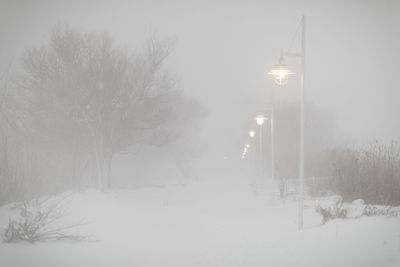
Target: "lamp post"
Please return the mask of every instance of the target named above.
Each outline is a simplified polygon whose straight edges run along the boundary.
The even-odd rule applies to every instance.
[[[242,159],[244,159],[250,146],[250,144],[246,144],[242,153]]]
[[[293,53],[289,52],[282,53],[280,58],[279,63],[275,68],[268,73],[274,77],[275,82],[279,85],[285,85],[288,81],[289,75],[294,74],[284,63],[284,57],[287,56],[298,57],[301,61],[300,88],[300,149],[299,176],[299,192],[300,190],[299,197],[298,220],[298,227],[300,231],[303,227],[303,209],[304,187],[304,88],[305,66],[305,40],[306,24],[306,20],[305,16],[302,16],[301,23],[301,27],[302,31],[301,36],[301,52],[297,53]]]
[[[262,167],[263,157],[262,140],[262,127],[264,123],[264,122],[267,118],[262,115],[259,115],[254,118],[256,121],[257,125],[259,125],[259,156],[260,172],[260,176],[262,173]]]
[[[254,141],[253,140],[255,136],[256,133],[252,128],[248,133],[251,140],[250,142],[254,144]],[[254,167],[256,173],[257,171],[257,157],[258,156],[254,155]]]
[[[272,88],[272,95],[271,116],[270,121],[271,139],[271,178],[273,182],[275,179],[275,162],[274,143],[274,88]]]

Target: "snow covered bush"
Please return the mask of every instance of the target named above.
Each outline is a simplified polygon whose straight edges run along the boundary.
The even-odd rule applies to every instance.
[[[400,206],[398,207],[379,205],[366,205],[363,199],[358,199],[350,203],[342,203],[342,196],[335,196],[327,197],[319,199],[316,205],[316,212],[321,214],[322,218],[322,224],[324,224],[330,220],[339,218],[344,219],[355,219],[359,218],[363,216],[382,216],[395,217],[400,216]]]
[[[316,212],[320,213],[322,216],[322,224],[325,224],[327,221],[338,218],[346,218],[347,214],[347,211],[344,206],[342,202],[342,198],[340,196],[336,196],[326,203],[318,203],[316,207]]]
[[[387,216],[391,217],[400,216],[400,207],[385,206],[379,205],[367,205],[364,207],[363,214],[363,215],[370,216],[384,215]]]

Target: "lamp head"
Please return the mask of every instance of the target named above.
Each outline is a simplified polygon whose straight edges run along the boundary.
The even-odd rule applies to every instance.
[[[283,56],[281,56],[279,62],[268,74],[273,76],[275,82],[279,85],[283,85],[287,84],[289,76],[289,75],[296,74],[290,70],[287,65],[284,64],[284,60]]]
[[[259,115],[255,117],[256,122],[259,126],[263,125],[264,122],[267,118],[262,115]]]

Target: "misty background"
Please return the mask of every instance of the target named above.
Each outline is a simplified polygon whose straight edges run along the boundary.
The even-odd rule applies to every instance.
[[[15,66],[24,48],[44,43],[48,38],[50,30],[56,25],[62,23],[82,31],[108,32],[123,46],[135,49],[140,48],[149,31],[155,31],[159,36],[171,38],[174,42],[173,50],[166,62],[168,69],[178,77],[180,88],[188,95],[200,100],[205,105],[208,115],[203,122],[202,135],[207,157],[239,157],[243,143],[243,136],[247,131],[254,115],[268,105],[270,90],[275,86],[266,73],[277,62],[280,51],[293,43],[291,50],[298,51],[299,38],[294,35],[302,13],[308,16],[306,52],[306,63],[305,100],[331,112],[335,133],[335,143],[353,146],[363,146],[376,138],[385,143],[400,136],[400,123],[398,119],[400,112],[400,79],[397,73],[400,68],[400,40],[399,21],[400,5],[398,1],[188,1],[152,1],[2,1],[0,11],[0,55],[2,68],[11,63]],[[276,101],[283,103],[298,102],[298,74],[285,87],[276,89]],[[286,61],[296,73],[300,65],[295,59]]]
[[[399,266],[400,260],[400,45],[400,1],[237,1],[185,0],[110,1],[0,0],[0,266],[352,266]],[[304,151],[300,151],[300,59],[289,55],[300,51],[302,29],[305,29],[305,60]],[[285,85],[279,87],[268,73],[275,67],[283,50],[287,66],[294,72]],[[266,116],[263,126],[256,124],[255,116]]]

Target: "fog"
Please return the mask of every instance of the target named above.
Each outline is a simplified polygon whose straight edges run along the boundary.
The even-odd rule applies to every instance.
[[[256,1],[155,1],[118,1],[111,3],[107,1],[38,1],[4,1],[1,10],[1,56],[3,65],[17,59],[21,49],[32,44],[42,43],[51,28],[58,23],[66,23],[79,29],[105,31],[111,33],[119,42],[135,47],[139,46],[152,27],[159,35],[175,39],[173,52],[168,60],[169,70],[179,75],[181,88],[191,95],[202,100],[207,107],[209,115],[204,126],[205,135],[210,147],[225,151],[237,142],[247,120],[268,101],[268,93],[275,84],[265,73],[278,61],[280,50],[288,49],[302,14],[308,17],[306,50],[307,54],[305,100],[333,111],[339,130],[354,142],[363,144],[377,138],[387,141],[399,137],[400,127],[397,116],[400,112],[400,108],[397,103],[400,98],[399,79],[395,73],[400,67],[399,38],[399,1]],[[279,89],[279,98],[283,101],[298,101],[298,81],[293,81],[285,89]],[[289,63],[298,69],[298,63],[295,59]],[[298,37],[294,43],[293,50],[300,44]],[[230,137],[226,138],[227,131]]]
[[[42,74],[39,70],[30,72],[39,56],[27,53],[31,48],[43,46],[50,50],[56,45],[50,43],[52,31],[66,27],[77,33],[107,33],[122,51],[132,52],[135,70],[147,72],[136,65],[152,64],[151,56],[145,54],[148,37],[169,44],[165,59],[160,56],[165,77],[154,73],[155,95],[164,88],[178,89],[159,102],[147,102],[133,110],[136,102],[126,103],[126,111],[144,115],[139,119],[139,127],[157,129],[155,133],[146,131],[131,133],[127,122],[121,123],[118,148],[110,154],[110,167],[103,172],[110,180],[106,187],[97,175],[96,160],[90,151],[90,133],[79,140],[77,130],[64,121],[35,123],[35,119],[22,121],[29,134],[21,139],[13,132],[8,136],[7,120],[1,119],[4,157],[2,172],[0,205],[85,188],[96,190],[74,198],[72,208],[91,196],[93,203],[103,203],[112,214],[113,204],[106,199],[110,194],[133,205],[147,216],[148,212],[177,219],[195,212],[194,218],[203,221],[196,211],[210,208],[203,223],[212,225],[205,232],[209,238],[213,236],[215,225],[227,225],[236,219],[217,217],[220,211],[230,207],[229,200],[239,209],[231,212],[239,216],[251,207],[255,211],[240,227],[230,226],[203,256],[189,254],[186,259],[172,253],[168,257],[157,251],[169,247],[179,249],[182,245],[167,241],[152,247],[153,237],[146,241],[147,251],[137,244],[133,245],[136,249],[170,260],[170,266],[256,266],[272,264],[295,266],[294,262],[280,261],[279,256],[270,261],[258,255],[264,235],[254,238],[246,236],[259,260],[246,261],[250,254],[225,261],[229,253],[235,254],[235,247],[229,247],[229,252],[218,250],[240,229],[247,229],[254,222],[262,224],[269,220],[269,215],[254,215],[266,207],[279,211],[272,229],[296,229],[296,215],[289,220],[284,212],[296,212],[299,168],[299,139],[300,59],[286,56],[285,62],[295,73],[284,86],[278,86],[268,73],[278,62],[281,52],[301,52],[301,17],[306,16],[304,101],[305,105],[305,168],[307,212],[319,210],[306,218],[305,229],[319,228],[322,205],[310,208],[323,197],[339,196],[345,205],[357,199],[364,199],[363,205],[384,205],[396,208],[400,203],[400,177],[398,149],[400,138],[400,74],[400,1],[276,1],[248,0],[194,1],[190,0],[104,1],[0,0],[0,73],[7,77],[24,90],[33,84],[51,89],[55,83],[39,84],[55,76]],[[28,161],[20,169],[24,174],[34,170],[35,179],[21,179],[18,189],[8,173],[20,158],[12,154],[19,149],[7,148],[15,136],[17,143],[29,143],[20,156]],[[273,93],[274,97],[275,121],[275,163],[271,163],[271,133],[268,119],[263,134],[263,147],[258,144],[258,128],[253,117],[263,113],[269,120]],[[377,237],[366,237],[367,242],[394,242],[390,247],[399,250],[398,228],[400,211],[396,211],[396,218],[389,222],[382,220],[379,227],[391,229]],[[369,258],[353,261],[354,265],[394,266],[400,262],[400,257],[368,247],[364,252],[374,251]],[[323,232],[333,239],[333,228],[352,233],[358,223],[350,226],[341,221],[327,230],[312,233],[316,245],[324,241],[319,238]],[[36,127],[65,132],[54,141],[37,137],[29,131]],[[20,102],[17,106],[32,113],[29,96],[27,101],[9,100],[4,92],[4,117],[14,118],[17,114],[8,111],[8,103]],[[342,262],[329,258],[331,265],[352,265],[341,244],[348,242],[342,235],[333,246],[333,251],[346,254]],[[178,236],[187,238],[176,242],[204,243],[191,234],[197,226],[189,224]],[[55,259],[45,261],[50,266],[82,266],[81,255],[71,252],[75,260],[62,264]],[[166,210],[153,210],[153,197],[162,201],[163,208],[172,206],[176,215],[165,215]],[[94,232],[95,239],[104,239],[108,247],[113,241],[110,231],[104,236],[99,226]],[[165,266],[144,257],[134,261],[142,266]],[[361,233],[375,230],[373,221],[363,221]],[[28,264],[9,257],[5,262],[9,266],[24,266]],[[294,249],[300,243],[301,236],[286,236]],[[208,192],[212,195],[204,207],[196,202],[205,196],[200,192]],[[16,253],[19,247],[0,247],[3,255]],[[303,266],[321,266],[322,260],[299,262]],[[43,97],[37,102],[39,107],[60,103],[48,101]],[[120,266],[132,263],[128,255],[123,253]],[[76,136],[76,150],[65,156],[63,151],[71,148]],[[284,258],[285,244],[278,244],[277,253]],[[307,259],[304,251],[296,252],[293,259]],[[73,172],[75,180],[69,178],[71,169],[68,164],[77,164]],[[4,205],[0,211],[1,219],[9,216]],[[161,126],[145,125],[143,117]],[[249,129],[257,132],[254,140],[248,136]],[[353,246],[359,246],[364,240],[355,238]],[[111,256],[104,261],[119,266]],[[246,155],[241,155],[246,144],[250,146]],[[281,220],[294,223],[279,227]],[[271,177],[271,166],[275,165],[275,177]],[[88,260],[86,266],[102,263]],[[33,83],[24,83],[32,77],[38,79]],[[226,192],[227,196],[223,203],[218,202]],[[211,255],[218,255],[219,261],[213,261]],[[184,208],[175,203],[189,203]],[[107,227],[114,227],[112,222],[106,221]],[[175,225],[169,221],[165,229]],[[133,191],[120,193],[121,188]],[[172,113],[166,120],[162,115]],[[20,177],[17,170],[12,177]],[[134,191],[139,188],[150,192]],[[214,222],[215,216],[223,221]],[[146,228],[146,221],[139,225]],[[175,187],[183,184],[185,189]],[[43,185],[37,186],[39,179]]]

